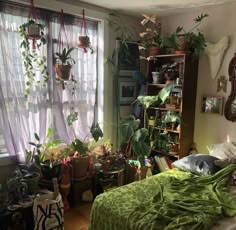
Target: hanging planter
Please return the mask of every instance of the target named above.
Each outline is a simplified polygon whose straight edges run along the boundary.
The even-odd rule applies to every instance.
[[[47,70],[47,60],[45,56],[40,56],[39,51],[42,46],[46,44],[46,40],[44,36],[44,25],[39,23],[38,22],[37,17],[36,10],[34,6],[33,0],[31,0],[31,7],[29,12],[28,21],[20,26],[19,29],[20,36],[23,38],[20,44],[21,52],[22,59],[24,67],[24,74],[26,78],[25,82],[26,86],[25,91],[26,98],[30,93],[31,89],[34,85],[35,81],[36,70],[40,70],[43,80],[44,85],[48,82],[49,78]]]
[[[64,89],[64,83],[63,81],[67,80],[70,80],[72,66],[75,64],[75,60],[71,57],[71,53],[75,48],[76,47],[71,47],[70,49],[68,42],[64,24],[64,19],[63,10],[61,10],[61,25],[58,37],[58,45],[57,50],[59,51],[55,53],[56,61],[55,66],[54,64],[55,71],[59,80],[61,80],[62,82],[62,88]],[[63,36],[64,34],[66,45],[67,46],[63,48]]]
[[[83,49],[85,54],[86,52],[87,54],[87,49],[90,49],[91,54],[95,53],[94,52],[93,48],[91,46],[90,37],[88,35],[87,27],[85,17],[85,10],[83,10],[83,15],[81,25],[81,36],[79,36],[79,40],[78,47]]]

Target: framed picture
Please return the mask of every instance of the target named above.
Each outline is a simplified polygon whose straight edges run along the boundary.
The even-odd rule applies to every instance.
[[[213,96],[203,96],[202,99],[201,108],[201,112],[204,113],[210,113],[215,114],[222,115],[223,109],[223,97]]]
[[[119,83],[119,88],[120,100],[120,104],[126,105],[124,104],[130,104],[136,99],[137,93],[137,85],[136,81],[133,80],[128,78],[120,78]]]

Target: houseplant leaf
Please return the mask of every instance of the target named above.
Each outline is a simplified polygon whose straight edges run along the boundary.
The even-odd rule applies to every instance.
[[[90,132],[92,135],[92,136],[96,142],[97,142],[100,137],[102,138],[103,137],[103,133],[98,123],[95,125],[93,124],[90,130]]]
[[[140,122],[141,121],[137,119],[137,121],[133,115],[131,115],[122,119],[120,123],[120,128],[122,139],[122,143],[127,143],[133,135],[135,131],[136,130],[138,129]]]
[[[145,160],[144,162],[145,156],[147,156],[149,153],[151,148],[150,145],[149,133],[147,129],[143,128],[141,128],[134,133],[131,143],[133,149],[138,158],[139,162],[140,160],[141,167],[144,167],[145,165]]]

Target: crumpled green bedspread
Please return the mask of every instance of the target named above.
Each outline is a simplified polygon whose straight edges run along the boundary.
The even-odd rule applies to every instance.
[[[232,172],[236,169],[236,165],[231,165],[210,176],[194,176],[193,174],[175,169],[155,175],[147,179],[129,184],[99,195],[93,203],[89,226],[89,230],[196,230],[204,229],[208,230],[224,216],[232,216],[236,215],[236,201],[231,199],[229,191],[228,182]]]

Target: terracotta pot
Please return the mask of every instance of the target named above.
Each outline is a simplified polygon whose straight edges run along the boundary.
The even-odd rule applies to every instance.
[[[57,75],[59,79],[64,80],[69,80],[71,71],[72,65],[68,64],[69,65],[65,65],[55,64],[55,70]]]
[[[186,41],[186,40],[184,35],[180,35],[178,38],[178,47],[176,51],[174,52],[178,54],[186,53],[190,53],[190,43]]]
[[[153,46],[149,47],[149,56],[153,56],[161,54],[160,53],[160,47],[158,46]]]
[[[90,40],[88,36],[79,36],[79,42],[78,47],[83,48],[89,48],[90,46]]]
[[[73,178],[74,179],[78,179],[87,178],[87,177],[89,174],[89,165],[91,157],[89,156],[82,156],[80,157],[74,157],[72,160],[72,166],[73,174],[72,172]]]

